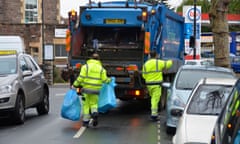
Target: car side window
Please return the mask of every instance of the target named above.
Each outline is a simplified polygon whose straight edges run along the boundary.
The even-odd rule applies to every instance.
[[[236,135],[239,127],[239,122],[237,122],[238,120],[239,115],[240,99],[240,83],[238,82],[231,95],[228,103],[222,118],[221,119],[221,124],[222,122],[221,129],[223,140],[224,143],[231,143]]]
[[[23,57],[21,57],[19,61],[20,63],[20,69],[23,71],[29,70],[27,63]]]
[[[38,69],[38,68],[35,64],[31,59],[30,57],[26,56],[25,58],[29,66],[31,67],[32,71],[37,71]]]

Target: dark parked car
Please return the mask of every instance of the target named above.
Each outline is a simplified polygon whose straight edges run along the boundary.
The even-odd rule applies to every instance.
[[[239,144],[240,142],[240,94],[240,80],[239,78],[236,84],[235,84],[232,92],[231,93],[229,98],[219,116],[215,125],[213,134],[211,140],[211,144]]]
[[[15,51],[16,50],[0,50],[0,117],[10,117],[16,124],[20,124],[24,123],[25,117],[25,109],[35,107],[39,115],[47,114],[49,111],[49,88],[44,76],[43,72],[30,55]]]

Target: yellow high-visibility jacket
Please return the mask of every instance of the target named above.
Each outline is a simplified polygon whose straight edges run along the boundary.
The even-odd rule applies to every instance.
[[[142,71],[142,75],[145,80],[146,84],[152,85],[159,84],[163,81],[163,77],[162,74],[164,69],[169,69],[172,65],[173,64],[172,60],[168,60],[166,61],[153,58],[145,62],[145,64],[143,66]]]
[[[107,77],[106,71],[102,66],[101,62],[99,60],[91,59],[89,60],[88,60],[86,64],[81,67],[81,69],[80,73],[78,77],[74,82],[73,86],[76,87],[82,86],[82,88],[83,92],[88,93],[97,93],[99,92],[101,88],[103,83],[107,83],[110,82],[111,79]]]

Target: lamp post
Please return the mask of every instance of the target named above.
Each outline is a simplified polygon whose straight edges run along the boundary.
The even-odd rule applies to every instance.
[[[45,58],[44,50],[45,52],[44,45],[44,0],[42,0],[42,24],[41,28],[42,34],[42,66],[44,66],[44,56]]]
[[[193,59],[196,59],[196,0],[194,0],[194,19],[193,32],[194,41],[193,46]]]

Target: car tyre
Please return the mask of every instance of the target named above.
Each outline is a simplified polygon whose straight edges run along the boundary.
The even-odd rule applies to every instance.
[[[166,133],[169,135],[174,135],[176,133],[176,129],[177,128],[173,127],[166,126]]]
[[[22,94],[18,94],[17,97],[15,108],[13,114],[13,119],[15,124],[23,124],[25,120],[25,108],[24,99]]]
[[[48,113],[49,111],[49,95],[47,91],[48,90],[44,90],[43,97],[42,101],[38,104],[36,108],[39,115],[43,115]]]

